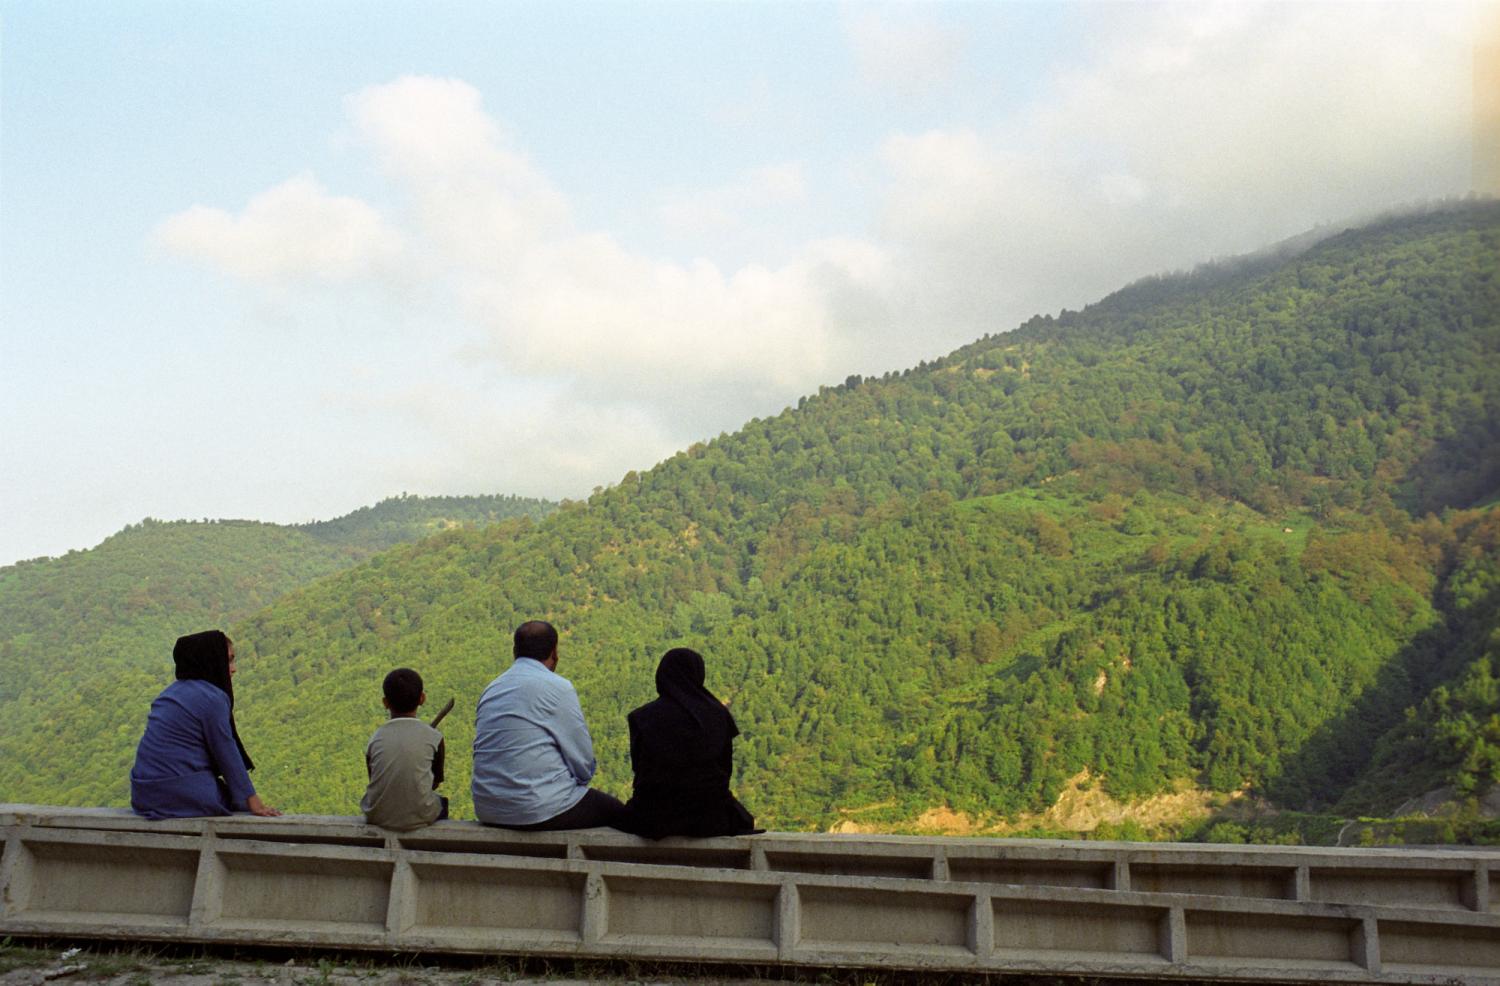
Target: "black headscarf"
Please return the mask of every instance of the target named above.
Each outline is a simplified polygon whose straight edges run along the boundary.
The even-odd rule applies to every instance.
[[[733,717],[705,686],[705,663],[699,652],[686,648],[673,648],[663,656],[656,673],[656,687],[661,698],[680,708],[697,726],[699,735],[690,740],[708,750],[717,750],[740,733]]]
[[[228,696],[230,705],[230,726],[246,770],[254,770],[254,765],[239,736],[233,715],[234,699],[232,680],[229,670],[229,638],[220,630],[211,630],[179,637],[174,646],[173,654],[177,680],[204,680],[216,686]]]

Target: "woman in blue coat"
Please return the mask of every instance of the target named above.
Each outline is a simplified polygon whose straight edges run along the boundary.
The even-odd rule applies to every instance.
[[[233,643],[222,631],[212,630],[177,638],[173,653],[177,679],[153,701],[131,774],[131,802],[134,812],[151,819],[224,815],[240,810],[266,816],[280,815],[279,811],[262,803],[247,774],[254,766],[239,737],[234,723],[232,677],[236,670]]]

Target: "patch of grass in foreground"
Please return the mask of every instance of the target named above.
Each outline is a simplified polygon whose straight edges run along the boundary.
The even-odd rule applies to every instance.
[[[58,951],[16,944],[9,936],[0,940],[0,973],[51,963],[56,959]]]
[[[0,973],[21,969],[60,965],[86,965],[85,979],[111,978],[131,973],[145,973],[160,961],[157,953],[137,946],[114,948],[104,945],[89,946],[67,942],[18,942],[9,936],[0,941]]]

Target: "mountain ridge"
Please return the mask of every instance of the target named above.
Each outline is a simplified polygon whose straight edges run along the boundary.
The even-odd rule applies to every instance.
[[[737,790],[774,827],[827,827],[842,804],[890,801],[910,818],[936,803],[1000,816],[1045,809],[1085,767],[1114,798],[1145,797],[1186,783],[1209,791],[1252,790],[1304,808],[1381,795],[1367,785],[1371,749],[1393,750],[1415,782],[1468,778],[1471,790],[1492,783],[1484,670],[1498,658],[1483,633],[1494,510],[1471,509],[1500,488],[1500,284],[1500,206],[1473,203],[1327,236],[1297,255],[1178,281],[1132,285],[1080,311],[1040,317],[904,371],[823,388],[780,413],[681,452],[547,518],[441,533],[294,592],[233,627],[242,655],[240,722],[267,798],[298,810],[351,811],[364,784],[357,754],[378,720],[378,676],[399,663],[419,668],[437,702],[457,695],[461,711],[507,660],[509,630],[523,618],[552,618],[564,633],[563,672],[575,681],[594,731],[603,786],[621,795],[629,781],[622,713],[648,698],[656,656],[677,642],[698,646],[743,729]],[[1451,733],[1444,749],[1417,751],[1392,739],[1406,711]],[[447,724],[450,749],[464,750],[473,724],[457,714]],[[467,765],[459,755],[449,795],[465,811]],[[141,710],[154,692],[141,680],[130,700]],[[96,796],[119,799],[118,774]]]

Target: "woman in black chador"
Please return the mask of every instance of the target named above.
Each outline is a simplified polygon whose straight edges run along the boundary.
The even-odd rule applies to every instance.
[[[631,758],[635,775],[633,793],[621,828],[652,839],[673,835],[702,837],[756,833],[753,816],[729,793],[732,770],[732,740],[739,732],[733,717],[705,687],[705,665],[701,654],[686,648],[673,648],[664,655],[655,674],[659,698],[628,714]]]

